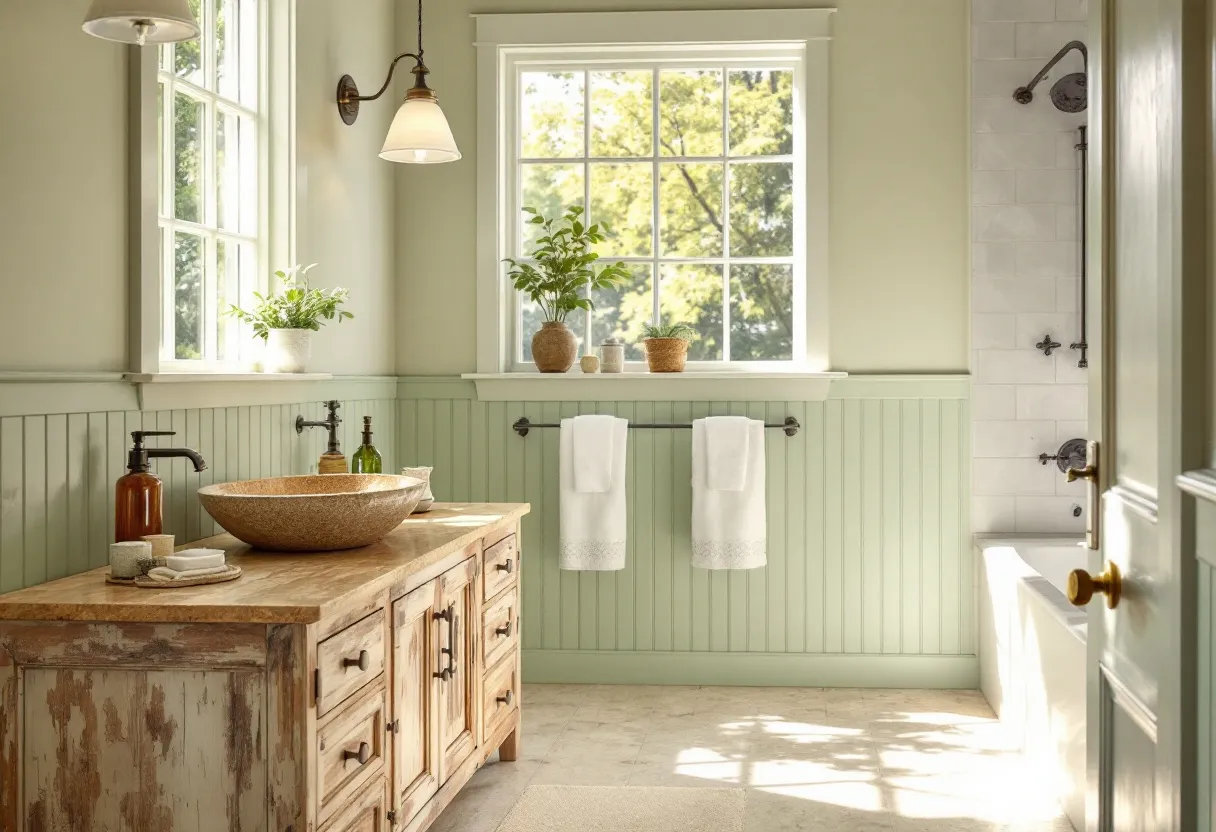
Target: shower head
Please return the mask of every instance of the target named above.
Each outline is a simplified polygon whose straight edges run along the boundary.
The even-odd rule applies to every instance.
[[[1058,80],[1052,87],[1049,94],[1053,104],[1058,109],[1067,113],[1075,113],[1083,111],[1087,108],[1087,76],[1084,72],[1068,74]]]
[[[1087,74],[1084,70],[1078,73],[1072,73],[1061,78],[1051,88],[1050,97],[1054,105],[1063,112],[1076,113],[1085,110],[1087,106]],[[1065,45],[1028,84],[1015,90],[1013,97],[1020,104],[1029,104],[1034,100],[1033,90],[1056,64],[1070,51],[1075,49],[1081,53],[1084,65],[1087,71],[1087,49],[1084,43],[1076,40]]]

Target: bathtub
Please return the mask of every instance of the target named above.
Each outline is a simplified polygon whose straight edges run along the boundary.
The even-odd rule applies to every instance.
[[[1076,538],[977,538],[975,544],[978,571],[978,624],[981,688],[997,715],[1023,742],[1022,751],[1030,758],[1032,770],[1043,774],[1041,787],[1054,794],[1076,829],[1085,829],[1084,805],[1086,777],[1086,612],[1069,604],[1064,592],[1069,571],[1087,566],[1087,551]]]

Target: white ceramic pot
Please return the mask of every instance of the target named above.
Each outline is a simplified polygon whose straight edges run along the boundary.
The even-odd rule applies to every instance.
[[[264,371],[268,373],[302,373],[306,372],[311,353],[311,339],[312,331],[307,329],[270,329],[264,363]]]

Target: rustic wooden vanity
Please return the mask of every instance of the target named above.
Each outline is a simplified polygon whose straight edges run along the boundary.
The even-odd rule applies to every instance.
[[[506,762],[520,754],[519,521],[530,509],[526,504],[438,504],[430,513],[413,516],[376,545],[341,553],[262,554],[224,534],[200,544],[225,550],[244,575],[232,583],[164,590],[110,586],[99,569],[0,597],[0,830],[69,830],[341,832],[415,832],[427,828],[495,749]]]

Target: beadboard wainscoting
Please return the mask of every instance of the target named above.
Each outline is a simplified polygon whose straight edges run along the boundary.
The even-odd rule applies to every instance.
[[[194,495],[199,487],[210,483],[315,471],[318,456],[325,450],[325,430],[314,428],[297,435],[293,425],[298,414],[310,420],[324,419],[324,408],[319,402],[185,409],[166,411],[88,411],[89,396],[82,396],[82,411],[0,417],[0,593],[18,589],[104,565],[114,528],[114,482],[124,473],[131,430],[174,430],[176,437],[149,437],[149,447],[189,446],[200,452],[209,467],[198,475],[185,459],[154,460],[153,469],[164,481],[164,532],[175,534],[179,544],[221,532]],[[397,402],[392,398],[342,401],[342,447],[348,456],[359,446],[363,415],[372,415],[376,443],[384,458],[386,471],[396,470]],[[121,382],[107,396],[124,395]]]
[[[530,501],[533,511],[524,519],[523,617],[524,679],[534,682],[844,685],[914,687],[976,687],[973,567],[968,529],[969,406],[967,377],[952,383],[906,376],[889,385],[863,376],[833,381],[826,401],[718,402],[658,401],[479,401],[470,380],[411,378],[401,383],[399,457],[404,465],[434,465],[433,488],[437,500]],[[538,428],[522,439],[510,427],[519,416],[546,423],[582,413],[610,413],[637,422],[684,423],[705,415],[740,414],[777,423],[793,415],[803,427],[792,439],[773,429],[767,432],[768,567],[744,572],[711,572],[690,567],[690,430],[636,430],[629,433],[628,468],[629,551],[626,570],[613,573],[562,572],[558,568],[558,431]]]
[[[1197,713],[1197,727],[1198,745],[1196,782],[1200,785],[1197,801],[1198,829],[1211,830],[1216,822],[1216,783],[1212,780],[1216,773],[1216,563],[1201,559],[1197,565],[1198,610]],[[1212,549],[1207,549],[1207,557],[1216,559]]]

